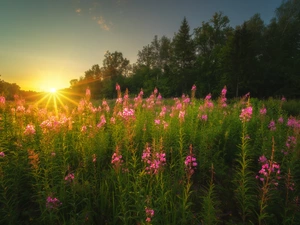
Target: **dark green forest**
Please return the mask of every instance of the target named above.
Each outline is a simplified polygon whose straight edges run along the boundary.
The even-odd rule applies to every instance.
[[[128,89],[130,95],[137,95],[142,88],[146,97],[156,87],[163,97],[174,97],[179,96],[183,93],[189,94],[193,84],[197,85],[197,97],[202,97],[209,93],[216,97],[225,84],[228,90],[228,97],[231,98],[243,95],[250,92],[252,97],[260,98],[277,97],[300,98],[300,1],[292,0],[283,1],[275,11],[273,19],[267,25],[258,14],[253,15],[250,19],[235,27],[231,27],[229,18],[221,12],[216,12],[209,21],[204,21],[195,29],[191,30],[187,19],[183,18],[178,30],[173,37],[161,36],[163,37],[154,36],[152,42],[145,46],[139,51],[136,63],[131,63],[120,51],[106,52],[102,65],[96,64],[83,73],[82,77],[71,79],[68,91],[74,93],[84,93],[88,86],[91,90],[93,98],[116,98],[115,86],[117,82],[123,89]],[[5,86],[5,81],[0,84]]]

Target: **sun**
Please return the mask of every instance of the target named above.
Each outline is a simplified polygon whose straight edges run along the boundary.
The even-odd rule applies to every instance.
[[[49,92],[53,94],[55,94],[57,91],[57,89],[52,87],[52,88],[49,89]]]

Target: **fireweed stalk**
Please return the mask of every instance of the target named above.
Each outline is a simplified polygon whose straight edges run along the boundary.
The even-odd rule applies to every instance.
[[[259,161],[262,165],[261,169],[256,177],[262,184],[262,186],[260,190],[259,211],[258,218],[258,223],[259,225],[263,224],[264,219],[268,217],[269,216],[267,212],[266,211],[268,205],[267,202],[271,200],[271,192],[270,194],[271,189],[278,186],[278,182],[280,179],[280,165],[274,161],[275,144],[274,137],[272,137],[272,148],[271,159],[269,160],[264,156],[259,157]]]
[[[184,183],[185,184],[183,192],[182,201],[182,219],[181,223],[185,225],[188,221],[188,219],[191,215],[187,212],[191,211],[186,209],[188,209],[191,207],[191,203],[189,201],[190,197],[192,193],[191,189],[192,183],[191,178],[195,171],[198,165],[197,162],[195,155],[193,153],[193,148],[192,144],[190,144],[189,149],[189,153],[186,157],[184,162],[186,175],[186,179]]]
[[[241,144],[237,147],[239,147],[240,151],[236,160],[238,164],[235,173],[235,178],[233,181],[236,187],[235,194],[236,203],[238,204],[239,208],[239,213],[244,224],[248,218],[252,214],[254,207],[254,201],[253,203],[254,195],[254,179],[252,179],[252,173],[250,168],[251,162],[248,151],[248,145],[249,137],[247,134],[247,124],[250,120],[252,116],[252,108],[250,105],[249,100],[246,108],[242,109],[240,116],[239,116],[242,123],[242,129]]]

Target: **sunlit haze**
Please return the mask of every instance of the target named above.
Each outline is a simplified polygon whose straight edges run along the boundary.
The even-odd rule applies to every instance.
[[[274,11],[281,4],[281,0],[258,0],[246,1],[230,0],[226,1],[220,0],[188,0],[184,1],[174,0],[153,0],[149,1],[133,0],[62,0],[58,1],[44,0],[0,0],[0,74],[2,79],[8,82],[18,84],[22,90],[47,91],[53,86],[57,89],[68,88],[72,79],[79,79],[92,65],[99,64],[101,68],[104,55],[107,50],[111,52],[117,51],[122,52],[124,57],[130,60],[131,64],[136,62],[138,51],[150,43],[155,35],[159,37],[165,35],[170,38],[177,32],[184,17],[186,17],[191,29],[201,26],[203,21],[209,21],[214,13],[221,11],[229,17],[231,26],[239,25],[250,18],[257,12],[267,25],[271,18],[275,16]]]

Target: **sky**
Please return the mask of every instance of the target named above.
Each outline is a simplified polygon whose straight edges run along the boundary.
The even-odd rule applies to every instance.
[[[220,11],[229,18],[231,27],[239,25],[252,17],[255,13],[259,13],[266,26],[274,16],[276,8],[280,6],[283,0],[0,0],[0,79],[10,83],[17,83],[22,90],[47,91],[53,88],[59,89],[69,87],[71,79],[78,79],[95,64],[102,66],[105,52],[119,51],[132,63],[136,63],[138,51],[151,42],[156,34],[159,38],[164,35],[171,39],[179,29],[182,21],[185,16],[192,32],[195,27],[200,27],[203,21],[207,22],[211,19],[214,13]]]

